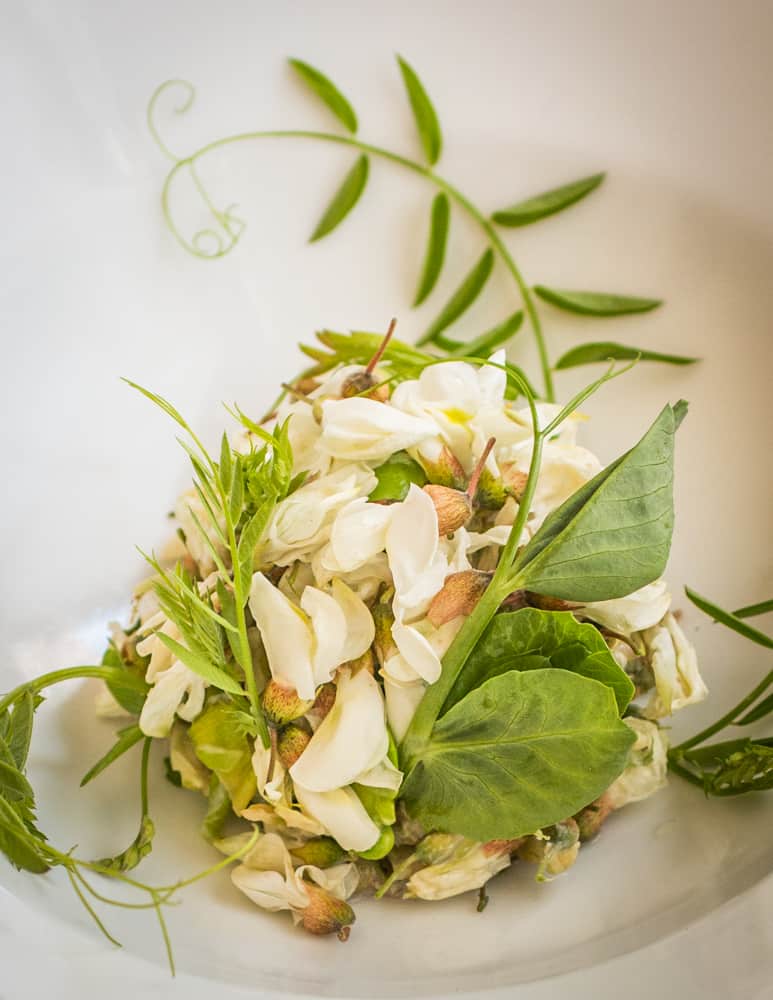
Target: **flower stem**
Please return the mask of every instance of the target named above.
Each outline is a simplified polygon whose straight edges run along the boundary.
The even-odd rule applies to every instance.
[[[716,722],[694,736],[671,749],[670,753],[676,756],[704,741],[731,724],[764,693],[773,683],[773,671],[770,671],[756,687],[739,703]]]
[[[185,249],[197,256],[206,257],[221,257],[230,251],[238,240],[241,232],[234,233],[227,229],[231,242],[225,243],[219,235],[210,232],[218,241],[213,253],[205,253],[185,239],[175,225],[169,205],[169,196],[172,183],[178,173],[186,167],[191,172],[194,183],[212,212],[211,200],[202,193],[202,185],[195,171],[196,163],[211,152],[242,142],[268,138],[313,140],[347,146],[398,165],[422,176],[448,195],[459,207],[477,223],[517,286],[534,335],[544,382],[545,398],[551,402],[556,399],[547,347],[532,293],[513,257],[492,223],[459,189],[422,164],[386,149],[349,136],[310,130],[263,130],[235,134],[210,142],[186,157],[177,159],[166,178],[162,191],[162,207],[167,225],[174,236]],[[149,109],[149,119],[155,140],[166,155],[173,156],[168,148],[160,139],[158,131],[152,121],[152,110],[159,92],[157,92]],[[219,212],[215,217],[222,223]]]

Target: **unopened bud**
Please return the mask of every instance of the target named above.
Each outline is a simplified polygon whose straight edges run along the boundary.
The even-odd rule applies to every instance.
[[[486,856],[497,856],[506,854],[511,855],[516,852],[523,843],[526,838],[523,837],[514,839],[499,839],[490,841],[483,844],[483,850]]]
[[[442,588],[434,597],[427,612],[427,617],[433,626],[437,628],[458,616],[471,614],[494,574],[471,569],[452,574],[447,577]]]
[[[264,713],[268,721],[275,726],[283,726],[304,715],[314,702],[300,699],[295,689],[284,685],[273,679],[268,682],[262,694],[262,704]]]
[[[522,496],[528,481],[528,474],[520,470],[512,463],[507,463],[502,465],[500,469],[504,486],[508,493],[518,499]]]
[[[329,713],[335,703],[336,695],[336,684],[329,682],[321,686],[317,691],[316,699],[311,707],[306,714],[313,728],[317,728]]]
[[[466,486],[466,479],[464,470],[459,462],[447,446],[434,441],[417,449],[416,456],[431,483],[463,491]]]
[[[375,635],[373,646],[379,664],[382,668],[385,663],[396,651],[396,647],[392,634],[392,629],[395,619],[391,604],[394,596],[394,588],[389,588],[380,595],[378,600],[373,606],[371,612],[375,628]]]
[[[584,842],[595,838],[598,834],[601,827],[613,810],[611,803],[605,795],[589,805],[574,817],[578,825],[580,841]]]
[[[310,840],[290,851],[294,858],[306,865],[311,865],[323,869],[336,864],[346,857],[346,853],[332,837],[319,837]]]
[[[475,496],[476,505],[486,510],[500,510],[504,505],[508,497],[508,492],[502,479],[498,478],[485,466],[481,472]]]
[[[439,536],[443,537],[455,531],[466,524],[472,515],[472,504],[468,495],[458,490],[435,484],[428,484],[423,488],[433,501],[437,515]]]
[[[341,389],[341,398],[348,398],[361,395],[379,401],[386,401],[389,397],[389,386],[383,383],[379,384],[375,377],[369,371],[364,370],[348,377],[344,382]]]
[[[301,910],[301,922],[305,930],[316,935],[324,935],[334,933],[343,941],[348,939],[350,927],[355,922],[355,914],[347,902],[336,897],[320,887],[312,883],[304,883],[304,888],[309,898],[309,904]]]
[[[441,863],[447,860],[466,839],[461,835],[438,833],[431,833],[424,837],[416,847],[414,854],[416,860],[428,865]]]
[[[277,739],[277,755],[283,766],[288,770],[298,760],[310,742],[311,735],[307,730],[296,724],[290,724],[279,731]]]
[[[316,389],[318,388],[319,384],[315,378],[307,377],[299,380],[295,383],[295,387],[300,394],[308,395]]]

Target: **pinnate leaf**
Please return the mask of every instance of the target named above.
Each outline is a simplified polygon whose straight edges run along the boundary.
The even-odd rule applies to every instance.
[[[299,59],[292,58],[288,61],[298,75],[351,133],[356,133],[358,126],[356,114],[350,103],[328,77],[309,64]]]
[[[434,107],[424,87],[414,70],[402,57],[398,56],[398,62],[411,106],[420,140],[427,160],[433,166],[439,158],[442,150],[442,137],[438,117]]]
[[[440,192],[435,197],[432,203],[428,241],[422,272],[413,304],[414,307],[420,305],[429,295],[435,286],[442,269],[446,249],[450,218],[450,202],[445,192]]]
[[[610,317],[651,311],[662,304],[662,300],[597,292],[579,291],[552,288],[542,285],[536,285],[533,290],[540,298],[558,308],[575,314],[600,317]]]
[[[581,345],[565,353],[558,361],[555,366],[559,371],[586,364],[604,362],[615,360],[636,360],[658,362],[676,365],[688,365],[698,362],[699,358],[668,354],[632,347],[611,342],[595,342]]]
[[[487,282],[493,268],[494,260],[493,250],[489,248],[484,253],[446,304],[442,311],[417,343],[421,345],[434,341],[443,331],[460,317],[473,303],[477,298]]]
[[[519,227],[527,225],[559,212],[583,199],[600,185],[605,177],[605,173],[599,173],[542,193],[517,203],[494,213],[492,217],[495,222],[505,227]]]
[[[346,176],[341,185],[333,197],[310,238],[310,242],[314,242],[324,237],[336,228],[346,217],[358,202],[365,188],[369,172],[369,158],[365,155],[361,155],[357,160]]]

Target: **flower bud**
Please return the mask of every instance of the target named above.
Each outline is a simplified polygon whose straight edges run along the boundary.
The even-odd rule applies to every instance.
[[[475,496],[476,505],[486,510],[500,510],[504,505],[508,496],[508,491],[502,479],[498,478],[485,466],[481,472]]]
[[[351,925],[355,922],[355,914],[347,902],[336,897],[313,883],[307,882],[303,886],[309,898],[309,904],[300,911],[302,925],[306,931],[316,935],[337,934],[340,940],[344,941],[348,939]]]
[[[517,850],[518,857],[522,860],[539,864],[536,881],[547,881],[571,867],[577,859],[580,847],[580,829],[575,819],[570,818],[545,830],[546,837],[529,836]]]
[[[436,510],[438,522],[438,535],[443,537],[455,531],[466,524],[472,515],[472,504],[468,495],[458,490],[435,484],[428,484],[422,488],[431,498]]]
[[[371,612],[375,627],[375,636],[373,646],[379,665],[383,668],[385,662],[397,651],[392,634],[392,629],[395,619],[391,604],[394,596],[394,589],[390,587],[381,593],[377,602],[373,605]]]
[[[526,487],[528,479],[528,474],[520,470],[512,463],[504,463],[500,469],[504,486],[507,492],[518,500],[521,498]]]
[[[433,626],[437,628],[456,617],[471,614],[473,610],[492,578],[493,574],[474,570],[466,570],[449,575],[440,591],[434,597],[427,612],[427,617]]]
[[[341,861],[347,856],[345,852],[332,837],[323,836],[312,839],[290,851],[293,857],[305,865],[311,865],[322,869],[333,866]]]
[[[298,380],[295,384],[294,388],[301,394],[308,395],[316,389],[318,388],[319,384],[315,378],[311,377],[307,377]]]
[[[317,691],[316,698],[313,704],[307,713],[312,724],[314,729],[321,723],[331,710],[335,702],[336,696],[336,684],[329,682],[321,686]]]
[[[612,806],[606,795],[600,798],[586,807],[574,817],[578,825],[580,841],[584,842],[595,838],[598,834],[601,827],[612,811]]]
[[[277,739],[277,755],[285,769],[289,769],[300,757],[310,742],[311,736],[307,730],[295,724],[290,724],[279,731]]]
[[[568,602],[558,598],[526,592],[526,600],[529,606],[542,610],[551,611],[565,611],[572,610],[578,607],[577,603]]]
[[[416,456],[431,483],[463,491],[466,486],[466,479],[464,471],[460,463],[446,445],[440,445],[434,441],[417,449]]]
[[[286,686],[271,678],[264,690],[262,696],[262,704],[264,713],[269,723],[275,726],[282,726],[302,716],[311,706],[313,702],[300,699],[296,691],[293,687]]]
[[[379,384],[376,378],[369,372],[364,370],[348,377],[344,382],[341,389],[341,398],[348,398],[363,395],[378,401],[386,401],[389,397],[389,386],[385,384]]]
[[[414,856],[416,860],[426,864],[436,864],[446,860],[465,842],[465,838],[460,835],[440,833],[431,833],[424,837],[415,850]]]

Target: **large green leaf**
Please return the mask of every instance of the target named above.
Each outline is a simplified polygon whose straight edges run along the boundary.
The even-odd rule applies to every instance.
[[[623,597],[658,578],[663,571],[669,554],[674,521],[673,500],[673,461],[675,432],[684,414],[687,404],[681,403],[674,407],[667,405],[638,444],[582,487],[548,517],[516,561],[514,586],[570,601],[589,602]]]
[[[525,608],[514,612],[499,614],[493,619],[465,664],[446,702],[444,712],[488,680],[512,670],[519,671],[552,668],[563,669],[599,681],[613,690],[621,714],[634,694],[634,685],[615,661],[598,630],[592,625],[580,622],[568,611],[559,612]]]
[[[15,867],[39,874],[49,870],[49,865],[41,853],[44,846],[38,837],[31,833],[18,814],[10,804],[0,797],[0,853],[5,855]]]
[[[239,812],[247,806],[256,791],[256,779],[251,760],[254,748],[240,724],[243,714],[224,702],[213,702],[195,720],[188,731],[198,757],[204,765],[212,770],[227,791],[235,811]]]
[[[491,679],[465,697],[435,724],[430,740],[415,761],[401,792],[411,815],[427,829],[465,835],[479,841],[523,836],[567,818],[598,797],[624,769],[635,734],[620,720],[613,692],[602,683],[562,670],[539,670],[511,671]]]

